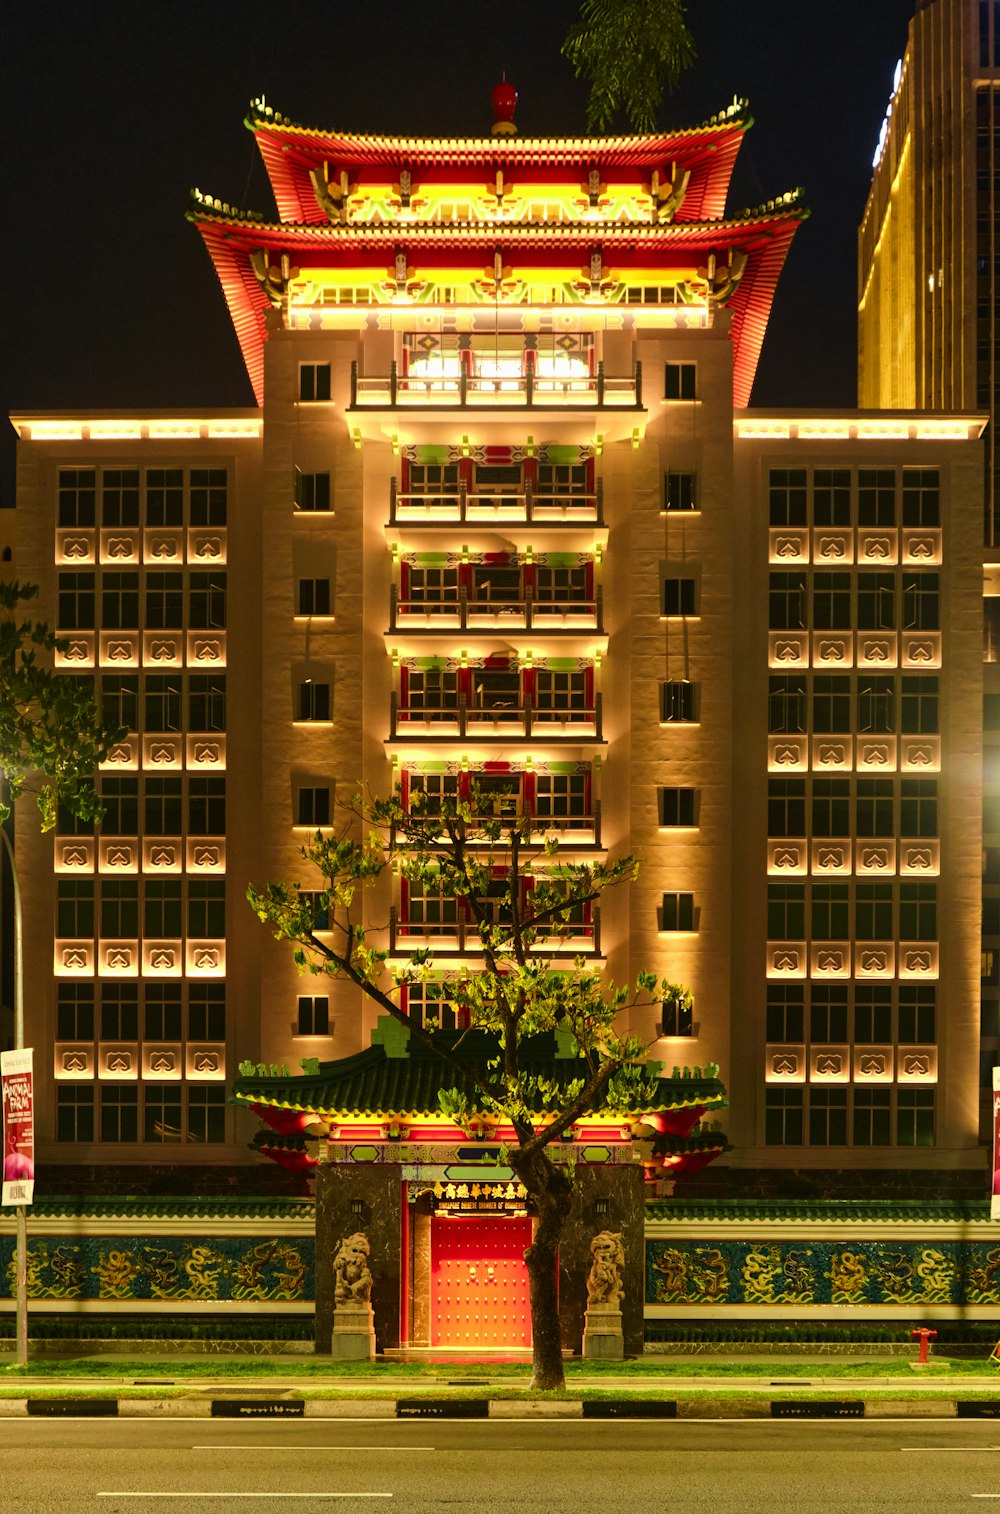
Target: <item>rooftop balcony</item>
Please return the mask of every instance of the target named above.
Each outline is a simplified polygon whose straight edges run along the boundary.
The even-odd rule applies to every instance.
[[[538,709],[526,702],[519,706],[494,704],[489,707],[468,706],[464,695],[448,706],[401,705],[395,691],[391,696],[389,740],[396,741],[407,738],[422,742],[465,738],[475,741],[508,741],[513,738],[534,738],[540,741],[601,742],[603,725],[602,696],[597,692],[593,708]]]
[[[486,827],[500,823],[506,834],[512,826],[517,825],[530,842],[539,845],[548,838],[554,837],[566,850],[601,849],[601,801],[595,801],[593,814],[525,815],[516,799],[512,798],[510,805],[499,803],[492,811],[475,814],[465,822],[465,838],[468,845],[475,847],[504,847],[504,838],[497,843],[486,834]],[[405,845],[405,841],[392,826],[390,834],[392,848]],[[436,818],[427,815],[427,821]]]
[[[417,630],[430,632],[534,629],[544,634],[584,631],[603,632],[603,596],[599,587],[593,600],[577,599],[537,601],[529,594],[522,598],[510,599],[469,597],[464,587],[458,590],[457,597],[442,599],[414,598],[399,599],[397,588],[392,586],[390,603],[390,631]]]
[[[636,362],[631,375],[606,376],[603,362],[598,362],[596,373],[570,376],[538,377],[530,367],[519,375],[483,376],[463,370],[454,376],[401,375],[394,359],[387,375],[359,376],[357,361],[352,362],[350,410],[419,409],[464,408],[485,410],[546,408],[596,410],[643,408],[641,363]]]
[[[529,483],[523,492],[468,492],[464,484],[452,493],[399,493],[397,479],[393,477],[390,484],[389,525],[418,524],[422,526],[449,525],[456,523],[516,525],[522,523],[554,526],[586,524],[596,526],[604,526],[604,501],[603,480],[597,479],[595,492],[564,494],[536,493]]]

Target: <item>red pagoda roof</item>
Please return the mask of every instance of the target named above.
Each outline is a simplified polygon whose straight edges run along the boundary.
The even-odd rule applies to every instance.
[[[451,223],[443,224],[291,224],[253,219],[218,201],[198,196],[188,216],[200,230],[222,284],[258,401],[262,395],[263,353],[270,304],[251,268],[250,253],[261,251],[302,261],[317,269],[338,267],[349,252],[352,267],[370,267],[388,279],[388,267],[399,247],[417,253],[423,267],[453,266],[457,258],[478,270],[499,249],[504,256],[538,251],[553,269],[575,277],[598,245],[616,272],[626,274],[632,267],[689,267],[693,261],[737,251],[747,254],[745,272],[729,301],[734,349],[734,405],[742,408],[748,401],[778,277],[797,226],[806,213],[794,192],[736,219],[650,225],[590,223],[572,224]]]
[[[456,170],[530,170],[533,179],[543,183],[548,171],[560,170],[584,177],[594,167],[605,177],[627,181],[629,169],[645,174],[673,162],[692,175],[684,200],[676,215],[679,220],[711,219],[723,215],[731,176],[744,133],[753,123],[745,101],[737,100],[701,125],[660,134],[566,138],[503,136],[472,138],[393,137],[332,132],[296,124],[259,100],[252,101],[245,125],[254,133],[269,176],[282,221],[320,225],[326,218],[311,187],[310,172],[324,164],[378,181],[378,169],[397,173],[407,167],[417,178],[426,173],[438,181],[456,177]]]

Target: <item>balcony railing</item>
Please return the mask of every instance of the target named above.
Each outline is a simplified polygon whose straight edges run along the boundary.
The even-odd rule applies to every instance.
[[[535,815],[525,816],[515,800],[512,808],[500,805],[492,811],[475,814],[465,821],[465,841],[472,846],[504,846],[504,838],[497,843],[487,837],[485,826],[498,823],[505,829],[517,824],[532,842],[539,843],[548,837],[554,837],[568,848],[601,848],[601,812],[600,801],[595,802],[593,814],[569,814],[549,816]],[[393,848],[406,845],[405,837],[400,836],[394,825],[390,831],[390,844]],[[432,823],[436,816],[423,815],[422,822]]]
[[[495,705],[489,708],[470,707],[461,695],[454,705],[426,706],[400,705],[397,694],[392,692],[390,713],[390,740],[396,740],[403,736],[424,740],[452,739],[457,736],[477,740],[508,739],[512,737],[535,737],[540,740],[602,741],[602,695],[597,693],[593,708],[549,710],[536,708],[529,702],[519,705]]]
[[[515,407],[603,408],[642,408],[642,365],[637,361],[630,376],[606,376],[602,361],[593,375],[558,377],[536,377],[531,369],[518,376],[488,377],[462,372],[454,376],[400,375],[396,361],[391,362],[388,374],[360,377],[356,360],[351,365],[351,409],[469,407],[480,408]]]
[[[582,524],[604,526],[603,480],[598,479],[594,493],[564,494],[537,492],[527,482],[523,492],[467,492],[464,483],[451,492],[419,493],[399,493],[397,479],[393,477],[390,484],[389,525],[412,523],[430,525],[470,522],[502,524],[534,523],[547,525]]]
[[[451,921],[425,921],[401,920],[394,906],[390,911],[389,956],[398,956],[424,950],[437,951],[443,955],[481,956],[483,948],[476,923],[463,916]],[[562,955],[597,957],[601,956],[600,909],[594,908],[591,921],[575,922],[550,928],[550,933],[539,937],[530,953],[537,956]]]
[[[603,632],[603,592],[598,587],[595,599],[537,600],[531,595],[510,599],[469,597],[463,586],[453,598],[399,598],[397,589],[392,586],[390,602],[390,630],[418,630],[440,631],[451,630],[534,629],[544,633],[581,630]]]

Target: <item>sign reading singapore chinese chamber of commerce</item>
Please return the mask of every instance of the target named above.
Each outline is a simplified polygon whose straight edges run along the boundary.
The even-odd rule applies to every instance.
[[[3,1159],[2,1204],[10,1206],[29,1205],[33,1202],[34,1173],[32,1056],[31,1048],[0,1053],[0,1091],[2,1095]]]

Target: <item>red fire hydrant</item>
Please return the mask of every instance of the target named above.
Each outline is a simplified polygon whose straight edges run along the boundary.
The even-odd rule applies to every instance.
[[[919,1338],[919,1352],[918,1365],[926,1365],[928,1361],[928,1340],[937,1338],[937,1331],[924,1327],[910,1331],[911,1338]]]

